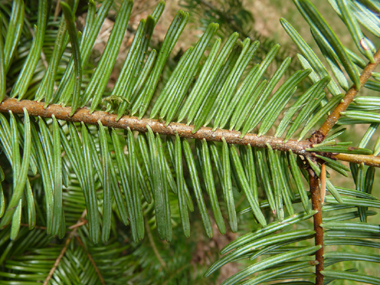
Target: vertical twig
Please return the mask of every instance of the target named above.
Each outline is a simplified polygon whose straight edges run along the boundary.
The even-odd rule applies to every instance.
[[[323,247],[316,252],[316,260],[318,261],[318,265],[316,265],[316,285],[322,285],[324,276],[320,273],[324,268],[324,261],[323,254],[324,250],[323,245],[323,230],[320,226],[322,222],[322,204],[324,197],[321,197],[321,191],[319,188],[319,179],[311,168],[309,170],[309,180],[312,203],[313,209],[318,211],[318,213],[314,215],[314,228],[316,233],[315,240],[315,245],[320,245]],[[345,111],[358,93],[359,92],[354,85],[347,91],[341,103],[334,109],[319,129],[319,130],[315,132],[309,140],[313,144],[322,142],[328,133],[337,122],[340,117],[341,112]],[[373,71],[380,62],[380,48],[374,56],[375,62],[373,63],[369,63],[364,69],[360,77],[360,85],[363,86],[371,76]]]
[[[319,179],[312,169],[310,167],[308,171],[309,173],[309,180],[311,196],[313,210],[319,211],[313,216],[314,222],[314,229],[316,233],[315,236],[315,245],[319,245],[323,246],[316,252],[315,256],[318,263],[316,266],[316,285],[322,285],[324,277],[321,272],[324,268],[324,259],[323,255],[324,251],[323,244],[324,236],[323,229],[320,225],[322,224],[322,214],[321,195],[319,187]]]

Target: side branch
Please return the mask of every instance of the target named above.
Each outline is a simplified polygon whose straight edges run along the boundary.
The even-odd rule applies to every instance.
[[[369,155],[361,155],[351,154],[342,153],[338,154],[333,154],[332,157],[333,158],[340,160],[349,162],[359,164],[363,163],[368,166],[379,167],[380,167],[380,158],[379,156]]]
[[[353,85],[347,92],[343,100],[334,110],[320,128],[314,135],[323,139],[317,142],[322,142],[324,138],[331,129],[336,123],[340,117],[340,113],[345,111],[359,91]],[[380,62],[380,48],[374,56],[374,63],[369,63],[364,69],[360,77],[360,85],[363,86],[371,76],[372,73],[376,67]]]
[[[53,115],[60,120],[75,122],[82,122],[89,124],[97,125],[100,120],[104,126],[125,129],[129,128],[134,131],[147,132],[147,125],[149,125],[153,132],[165,135],[178,135],[183,138],[205,139],[208,141],[222,141],[222,138],[225,138],[226,142],[230,144],[248,145],[249,144],[253,147],[259,147],[266,148],[266,144],[269,143],[273,149],[284,151],[292,150],[295,154],[306,155],[308,152],[304,150],[311,147],[311,142],[307,141],[302,141],[290,140],[285,143],[282,139],[269,136],[258,136],[254,134],[247,134],[241,139],[241,132],[218,129],[215,131],[208,127],[203,127],[193,134],[194,126],[171,122],[167,127],[164,123],[154,119],[146,119],[148,118],[139,119],[135,117],[124,116],[118,121],[116,121],[116,115],[101,111],[97,111],[90,114],[89,109],[85,108],[78,109],[73,116],[69,116],[71,108],[53,104],[44,109],[44,103],[26,100],[18,101],[15,99],[5,99],[0,105],[0,112],[6,112],[11,111],[18,114],[23,114],[23,108],[26,108],[29,114],[33,116],[39,116],[47,118],[51,118]]]

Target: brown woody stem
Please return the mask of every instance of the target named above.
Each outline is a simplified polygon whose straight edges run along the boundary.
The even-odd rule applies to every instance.
[[[254,134],[247,134],[242,138],[240,138],[242,132],[219,129],[213,132],[211,128],[203,127],[193,134],[194,126],[171,122],[167,127],[164,122],[153,119],[146,119],[148,118],[139,119],[135,117],[124,116],[118,121],[116,121],[116,115],[101,111],[97,111],[92,113],[86,108],[81,108],[77,110],[73,116],[69,116],[71,109],[70,107],[63,107],[59,105],[51,105],[44,109],[44,103],[26,100],[18,101],[15,99],[5,99],[0,105],[0,112],[6,112],[11,111],[18,114],[23,114],[23,107],[27,110],[30,115],[50,118],[54,115],[57,119],[74,122],[82,122],[89,124],[98,125],[99,119],[104,126],[125,129],[129,128],[134,131],[146,132],[148,124],[153,132],[165,135],[178,135],[184,138],[205,139],[208,141],[222,141],[222,138],[225,138],[226,142],[230,144],[248,145],[249,144],[254,147],[260,147],[267,148],[266,144],[269,143],[273,149],[284,151],[292,150],[294,154],[305,155],[309,154],[305,149],[311,147],[311,142],[305,141],[288,140],[287,142],[279,138],[268,136],[258,136]]]
[[[309,168],[309,180],[311,196],[313,210],[319,211],[313,216],[314,222],[314,229],[316,233],[315,236],[315,245],[319,245],[323,246],[316,252],[315,256],[318,263],[316,266],[316,285],[322,285],[324,276],[320,273],[324,268],[324,259],[323,254],[324,250],[323,245],[324,236],[323,229],[320,225],[322,224],[322,210],[321,197],[319,185],[319,180],[317,176],[311,168]]]
[[[345,111],[359,91],[353,85],[347,92],[341,103],[337,106],[320,128],[315,134],[314,136],[318,136],[324,138],[331,129],[336,123],[340,117],[340,113]],[[380,49],[374,54],[374,63],[369,63],[364,69],[360,77],[360,85],[363,86],[371,76],[372,73],[376,67],[380,62]]]
[[[371,155],[363,155],[349,154],[342,153],[338,154],[333,154],[332,157],[333,158],[340,160],[349,162],[359,164],[363,163],[368,166],[379,167],[380,167],[380,158],[379,156]]]
[[[167,127],[164,122],[148,118],[139,119],[135,117],[126,116],[122,117],[119,121],[115,121],[116,115],[101,111],[97,111],[90,114],[87,108],[79,108],[73,116],[69,116],[71,108],[53,104],[44,109],[44,103],[27,100],[18,101],[15,99],[7,99],[0,103],[0,111],[5,113],[11,111],[16,114],[23,114],[23,108],[26,108],[29,114],[33,116],[38,116],[46,118],[50,118],[54,115],[57,119],[74,122],[82,122],[89,124],[98,125],[98,120],[100,120],[104,126],[125,129],[129,128],[134,131],[147,132],[146,126],[149,125],[153,132],[165,135],[178,135],[184,138],[205,139],[208,141],[221,141],[224,137],[227,143],[231,144],[246,145],[250,145],[253,147],[258,147],[267,148],[266,143],[270,144],[272,148],[282,151],[292,150],[295,154],[306,156],[312,156],[310,152],[304,150],[311,147],[313,143],[317,143],[316,141],[302,140],[303,141],[289,140],[286,142],[282,139],[270,136],[258,136],[255,134],[247,134],[242,138],[240,138],[241,133],[237,131],[233,131],[222,129],[218,129],[213,132],[211,128],[203,127],[193,134],[194,126],[171,122]],[[380,157],[360,155],[342,154],[333,154],[332,157],[341,160],[360,164],[361,163],[371,166],[380,167]]]

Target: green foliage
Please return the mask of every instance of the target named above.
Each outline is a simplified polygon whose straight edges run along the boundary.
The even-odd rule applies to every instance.
[[[230,10],[222,12],[206,4],[221,24],[209,23],[199,41],[184,53],[168,79],[161,83],[172,52],[189,19],[189,13],[180,10],[174,18],[158,51],[149,47],[154,29],[163,12],[165,3],[161,1],[147,18],[141,20],[114,88],[107,86],[132,13],[133,1],[122,0],[108,41],[96,67],[90,71],[89,57],[113,1],[105,0],[98,8],[92,0],[88,3],[86,21],[83,31],[76,30],[75,17],[79,1],[60,2],[62,13],[53,17],[54,7],[50,1],[40,1],[36,11],[31,3],[20,0],[0,5],[0,100],[9,100],[9,96],[32,103],[43,101],[46,109],[51,103],[71,107],[70,118],[77,113],[79,107],[86,107],[94,117],[103,107],[115,116],[112,122],[116,122],[126,115],[136,116],[135,120],[148,122],[143,132],[132,124],[120,129],[110,127],[110,121],[87,122],[84,117],[78,122],[43,117],[24,108],[22,114],[0,113],[0,284],[31,284],[45,282],[49,284],[110,284],[114,283],[163,284],[198,284],[216,282],[217,275],[203,280],[228,263],[244,261],[241,270],[224,280],[222,284],[260,284],[281,280],[291,280],[292,284],[315,284],[314,266],[318,263],[312,255],[322,247],[312,243],[317,231],[308,220],[317,213],[314,199],[306,189],[313,172],[331,195],[326,196],[321,227],[324,231],[325,284],[342,279],[380,285],[380,278],[353,269],[341,270],[336,264],[357,261],[379,263],[379,255],[351,251],[333,252],[326,246],[345,245],[378,249],[379,225],[366,222],[375,213],[369,207],[380,208],[380,200],[372,193],[376,168],[351,163],[349,168],[335,160],[334,154],[362,155],[369,158],[380,153],[379,138],[374,147],[368,146],[380,122],[377,94],[380,90],[379,74],[374,72],[370,81],[363,85],[360,81],[361,70],[366,66],[363,56],[372,64],[378,56],[368,35],[380,37],[379,4],[374,0],[333,0],[329,2],[343,22],[360,54],[347,49],[324,18],[309,0],[295,0],[295,5],[310,27],[312,34],[326,61],[326,66],[291,24],[285,19],[279,20],[302,54],[297,55],[303,69],[294,71],[289,57],[279,57],[281,46],[247,37],[244,30],[234,31],[236,26],[246,26],[254,20],[239,1],[228,1]],[[339,120],[338,125],[371,124],[357,148],[349,146],[350,142],[338,142],[344,130],[335,128],[318,144],[303,140],[341,103],[350,85],[367,90],[376,97],[358,96]],[[231,231],[242,234],[219,252],[225,255],[216,261],[216,250],[210,254],[215,262],[206,272],[201,268],[191,275],[191,267],[196,265],[192,251],[201,241],[202,232],[214,240]],[[181,131],[170,137],[171,122],[178,125],[182,120],[192,125],[193,139],[187,139]],[[352,174],[355,189],[338,187],[335,173],[347,175]],[[220,140],[195,135],[208,126],[225,134]],[[204,1],[188,1],[191,9]],[[251,144],[240,142],[238,137],[251,139]],[[324,165],[335,171],[325,176]],[[281,61],[274,72],[267,67]],[[307,91],[300,88],[309,79]]]

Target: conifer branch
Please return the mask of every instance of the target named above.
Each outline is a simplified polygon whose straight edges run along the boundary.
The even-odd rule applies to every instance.
[[[228,144],[243,145],[250,145],[254,147],[266,148],[268,142],[273,150],[287,151],[291,149],[293,153],[305,156],[312,156],[312,153],[305,150],[311,148],[318,140],[315,134],[308,140],[289,140],[285,142],[283,139],[271,136],[259,136],[249,133],[240,139],[241,132],[222,129],[218,129],[212,132],[212,128],[206,127],[200,128],[197,132],[193,133],[195,126],[172,122],[167,127],[165,123],[158,120],[146,118],[138,119],[137,117],[123,116],[120,120],[116,121],[116,115],[101,111],[97,111],[90,114],[89,108],[79,108],[72,117],[70,116],[71,108],[53,104],[44,109],[44,103],[35,101],[25,100],[20,101],[9,98],[0,103],[0,112],[6,113],[11,111],[15,114],[23,114],[23,108],[26,108],[29,114],[33,116],[39,116],[45,118],[50,118],[54,115],[57,119],[72,122],[82,122],[86,124],[98,125],[99,119],[104,126],[115,128],[125,129],[129,128],[133,131],[146,132],[149,125],[153,132],[158,134],[175,136],[177,133],[181,138],[195,139],[221,142],[223,137]],[[332,154],[331,157],[340,160],[359,164],[362,163],[369,166],[380,167],[380,158],[372,155],[365,155],[341,154]]]
[[[174,264],[160,256],[144,213],[141,191],[147,204],[154,200],[154,212],[160,239],[172,240],[170,189],[178,195],[178,207],[185,236],[189,235],[189,213],[195,209],[188,186],[190,178],[204,227],[210,238],[213,231],[202,190],[205,187],[219,231],[224,234],[226,231],[215,186],[222,188],[231,229],[237,229],[236,208],[245,199],[263,228],[240,237],[221,250],[228,253],[207,270],[206,277],[227,263],[250,255],[251,261],[263,254],[272,255],[235,274],[222,283],[230,285],[243,282],[261,284],[274,278],[284,278],[280,273],[315,266],[315,284],[324,285],[324,278],[349,280],[380,285],[380,278],[364,274],[324,270],[330,262],[365,260],[379,262],[377,255],[325,251],[324,246],[342,243],[377,248],[377,243],[367,240],[378,234],[378,225],[366,223],[373,211],[366,211],[370,207],[380,208],[379,201],[371,193],[376,169],[364,165],[380,167],[380,157],[371,154],[379,154],[379,143],[373,152],[365,146],[380,121],[376,114],[364,111],[377,110],[379,105],[367,98],[361,104],[356,97],[361,86],[379,91],[378,76],[374,68],[380,63],[380,49],[376,52],[374,45],[365,35],[368,31],[380,39],[378,7],[370,1],[337,0],[329,2],[347,28],[358,49],[372,63],[367,63],[342,44],[330,26],[310,0],[294,0],[295,5],[311,29],[314,39],[330,67],[329,72],[312,49],[286,19],[280,20],[286,31],[301,51],[299,57],[303,70],[298,70],[284,81],[282,78],[291,63],[287,57],[272,76],[263,76],[279,51],[279,44],[268,50],[263,40],[259,51],[259,41],[238,40],[239,34],[233,33],[221,47],[221,39],[212,40],[218,34],[218,24],[211,23],[195,46],[188,48],[164,85],[157,83],[166,76],[165,66],[188,20],[188,13],[179,11],[171,24],[158,54],[156,50],[150,50],[152,34],[166,4],[161,0],[149,17],[142,19],[137,29],[133,31],[133,41],[111,95],[106,99],[108,111],[119,106],[118,115],[98,111],[125,35],[132,12],[133,0],[122,1],[109,39],[96,69],[91,76],[83,71],[113,1],[105,0],[98,10],[94,1],[90,1],[80,49],[74,16],[78,6],[62,3],[55,8],[54,22],[57,21],[61,5],[63,13],[56,36],[45,36],[45,26],[50,26],[49,12],[54,12],[46,2],[40,1],[37,22],[31,23],[37,30],[22,29],[31,7],[22,0],[13,1],[12,13],[5,15],[5,43],[0,35],[0,112],[10,113],[8,117],[0,114],[0,146],[12,166],[13,190],[2,191],[1,181],[5,180],[0,166],[0,215],[3,228],[12,222],[10,246],[0,245],[6,249],[0,257],[0,263],[9,260],[22,264],[24,259],[15,258],[19,254],[28,254],[28,248],[35,248],[37,239],[28,237],[16,240],[20,225],[25,227],[36,223],[35,207],[40,200],[33,198],[35,179],[41,180],[46,195],[46,227],[36,227],[64,239],[52,256],[54,264],[41,275],[43,284],[55,283],[68,258],[74,237],[83,249],[83,259],[92,262],[91,279],[98,275],[99,283],[106,284],[97,266],[115,267],[123,265],[127,249],[116,243],[107,261],[95,259],[98,265],[87,250],[85,237],[78,237],[78,228],[89,223],[89,237],[96,244],[102,230],[102,241],[105,242],[114,234],[126,234],[117,226],[117,232],[112,229],[114,200],[119,211],[119,220],[130,224],[134,243],[144,238],[144,227],[159,265],[154,267],[165,272],[161,284],[167,284],[190,265]],[[369,122],[372,123],[358,149],[332,141],[344,131],[338,131],[328,138],[329,142],[322,143],[338,121],[347,124]],[[326,178],[326,165],[347,177],[350,170],[355,180],[356,189],[337,188]],[[221,9],[201,0],[200,4],[212,10],[211,17],[228,21],[233,30],[240,31],[240,37],[246,38],[239,17],[232,17]],[[78,202],[82,210],[84,204],[90,217],[85,221],[86,209],[77,223],[64,230],[67,216],[71,220],[79,208],[62,216],[63,208]],[[0,273],[12,282],[11,278],[36,278],[23,274],[27,266],[2,266],[6,273]],[[297,248],[277,254],[279,247],[313,237],[315,246]],[[314,230],[280,231],[293,223],[296,229],[298,223],[313,217]],[[33,35],[32,48],[26,58],[16,51],[25,45],[23,30]],[[314,84],[298,98],[294,97],[297,88],[308,75]],[[57,40],[48,64],[41,47]],[[75,175],[76,188],[62,196],[62,186]],[[67,29],[73,53],[70,61],[63,55],[68,40],[63,36]],[[111,137],[103,127],[128,130],[128,138],[121,143],[119,133],[112,129]],[[269,207],[277,220],[270,224],[259,207]],[[330,115],[308,140],[302,140],[321,119]],[[246,195],[235,204],[232,183]],[[251,68],[252,58],[261,58],[255,54],[258,51],[266,54],[260,63]],[[329,210],[322,214],[326,187],[334,197],[326,197]],[[141,276],[151,274],[151,267],[137,266]],[[293,258],[315,255],[312,261],[291,262]],[[148,132],[148,145],[145,136],[139,136],[137,147],[133,132]],[[285,113],[273,136],[265,135]],[[301,201],[305,212],[296,213],[292,205]],[[338,159],[360,165],[349,168],[333,160]],[[327,88],[333,96],[325,105],[323,88]],[[347,206],[357,207],[357,212],[336,213]],[[37,67],[41,59],[46,69],[44,77],[39,76],[40,70]],[[159,135],[177,136],[163,145]],[[117,165],[114,165],[108,143],[111,139]],[[89,133],[87,125],[99,126],[97,132]],[[309,181],[310,193],[305,189],[302,175]],[[126,271],[113,270],[119,276],[129,278]],[[98,184],[103,188],[103,197],[96,196]],[[303,127],[298,140],[288,140]],[[195,156],[187,139],[195,140]],[[294,277],[310,278],[310,270]],[[38,124],[30,124],[29,114],[38,120]],[[224,142],[221,151],[212,142]],[[103,199],[103,210],[100,214],[98,199]],[[67,65],[64,73],[58,72],[58,66]],[[69,129],[69,137],[56,120]],[[171,121],[187,119],[187,125]],[[143,118],[151,105],[150,118]],[[127,111],[139,117],[123,116]],[[52,118],[52,125],[40,118]],[[62,150],[69,164],[63,164]],[[360,112],[344,112],[349,107]],[[215,183],[214,168],[220,179]],[[258,128],[258,135],[247,133]],[[356,83],[350,88],[347,78]],[[360,217],[360,222],[345,222]],[[295,99],[293,106],[287,108],[291,99]],[[277,267],[262,274],[256,272]],[[213,122],[213,128],[203,127]],[[26,251],[21,253],[19,242]],[[339,119],[342,113],[348,120]],[[56,82],[61,82],[54,93]],[[99,152],[95,143],[99,139]],[[208,55],[203,65],[205,51]],[[284,140],[280,138],[288,130]]]

